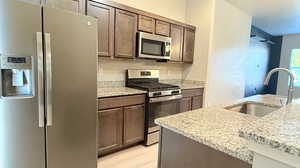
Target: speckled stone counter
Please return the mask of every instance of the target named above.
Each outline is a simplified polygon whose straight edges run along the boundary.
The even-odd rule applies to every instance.
[[[182,89],[194,89],[201,88],[205,88],[205,83],[199,84],[186,83],[183,83],[179,84],[179,87]]]
[[[298,99],[292,104],[285,106],[282,108],[269,114],[264,117],[249,123],[243,128],[240,131],[240,136],[246,138],[246,139],[259,144],[266,145],[270,147],[287,153],[296,156],[300,156],[300,100]]]
[[[144,94],[148,92],[136,89],[124,87],[113,87],[111,88],[98,88],[98,98],[114,97],[119,96],[125,96],[129,95]]]
[[[180,87],[182,89],[190,89],[205,88],[206,86],[206,82],[202,81],[198,81],[186,80],[162,80],[159,82],[166,83],[176,85]]]
[[[250,115],[244,114],[237,112],[226,110],[223,108],[229,106],[238,104],[244,102],[253,102],[260,103],[271,106],[277,106],[281,105],[280,101],[281,97],[270,95],[266,95],[262,96],[256,96],[239,100],[239,101],[224,105],[201,109],[158,119],[155,122],[159,125],[165,128],[187,137],[212,148],[228,154],[232,156],[242,160],[248,163],[252,164],[253,157],[253,153],[247,148],[248,140],[245,139],[239,136],[239,131],[244,128],[244,126],[255,122],[260,118]]]

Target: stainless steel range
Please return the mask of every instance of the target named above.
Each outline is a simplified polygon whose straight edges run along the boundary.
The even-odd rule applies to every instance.
[[[159,83],[159,70],[128,70],[127,75],[126,86],[129,87],[148,91],[147,95],[146,108],[145,141],[145,145],[151,145],[157,143],[159,140],[159,127],[154,122],[155,119],[179,113],[180,105],[180,100],[182,97],[181,93],[181,89],[177,86],[168,84]]]

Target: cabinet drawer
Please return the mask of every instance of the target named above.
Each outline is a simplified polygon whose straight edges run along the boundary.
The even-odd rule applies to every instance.
[[[198,96],[203,95],[203,93],[204,89],[185,89],[181,91],[183,92],[182,93],[183,97],[187,97]]]
[[[98,102],[98,108],[99,110],[115,108],[120,107],[134,105],[140,104],[144,104],[145,102],[145,95],[135,95],[133,96],[125,96],[119,97],[107,98],[99,99]]]

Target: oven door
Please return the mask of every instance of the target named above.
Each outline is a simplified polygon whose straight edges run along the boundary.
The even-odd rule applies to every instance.
[[[170,60],[171,50],[171,38],[167,37],[140,32],[139,35],[139,51],[138,56],[141,58],[160,59]]]
[[[159,131],[159,126],[157,126],[154,122],[154,120],[158,118],[172,115],[176,114],[180,112],[180,101],[182,97],[181,95],[176,95],[174,96],[168,96],[164,97],[152,98],[149,99],[148,123],[148,134],[151,133],[158,131]]]

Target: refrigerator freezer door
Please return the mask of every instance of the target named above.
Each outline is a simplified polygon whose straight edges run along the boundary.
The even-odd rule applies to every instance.
[[[37,78],[38,74],[37,71],[38,67],[37,62],[37,39],[36,32],[41,32],[42,28],[41,7],[23,3],[12,0],[0,0],[0,53],[4,55],[14,55],[32,57],[34,93],[32,97],[22,98],[14,98],[6,99],[0,98],[0,168],[41,168],[45,167],[45,133],[44,128],[40,128],[39,125],[38,82]]]
[[[44,32],[50,34],[51,46],[52,78],[52,125],[47,127],[47,154],[48,168],[96,168],[97,162],[96,141],[97,81],[97,23],[94,18],[83,16],[69,12],[45,7],[43,8],[44,22]],[[47,95],[45,99],[50,99]]]

